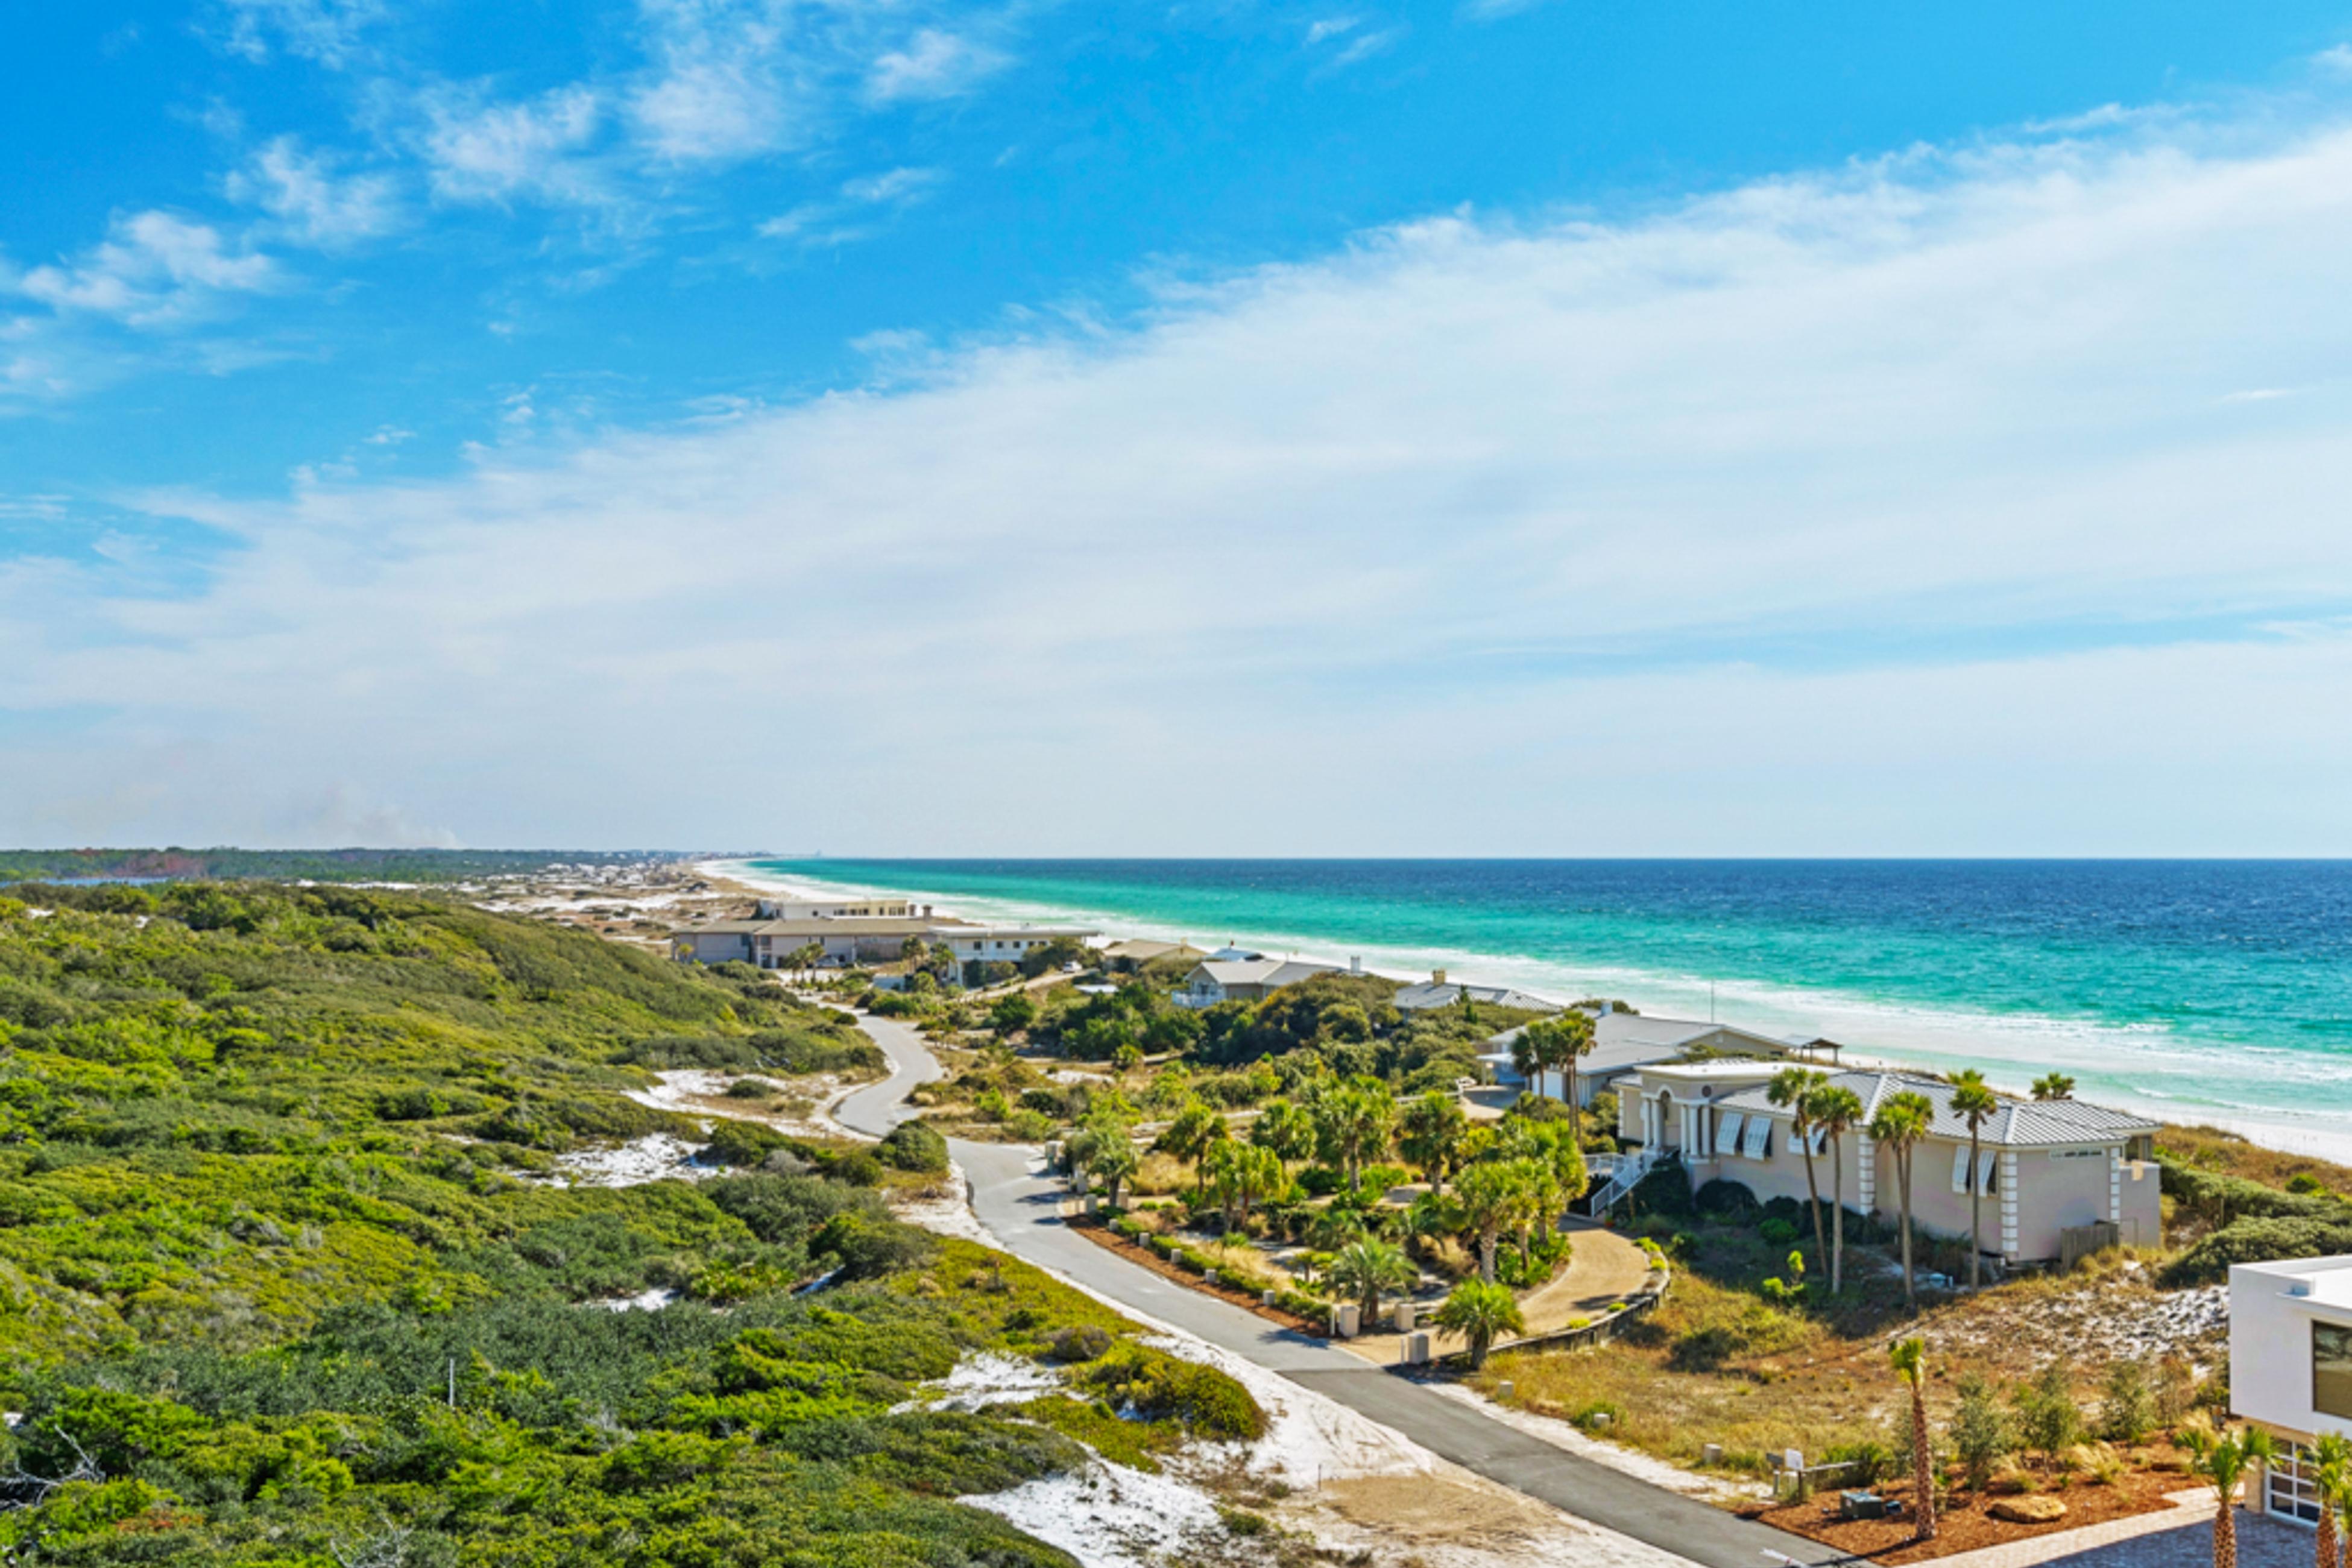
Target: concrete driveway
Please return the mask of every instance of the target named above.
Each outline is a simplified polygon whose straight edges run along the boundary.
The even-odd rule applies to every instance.
[[[982,1223],[1008,1250],[1110,1300],[1247,1358],[1397,1431],[1443,1458],[1573,1515],[1711,1568],[1762,1568],[1769,1563],[1832,1563],[1850,1560],[1830,1548],[1751,1522],[1600,1463],[1573,1455],[1324,1342],[1282,1327],[1218,1299],[1178,1286],[1080,1237],[1060,1220],[1061,1182],[1041,1174],[1042,1153],[1033,1146],[950,1141],[950,1155],[971,1180],[973,1207]],[[862,1016],[860,1021],[893,1064],[890,1078],[846,1096],[834,1114],[854,1131],[878,1137],[914,1113],[902,1102],[912,1087],[941,1077],[941,1070],[916,1030],[896,1020]]]

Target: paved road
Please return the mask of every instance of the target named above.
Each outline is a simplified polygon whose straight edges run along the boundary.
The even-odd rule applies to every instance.
[[[1063,1185],[1039,1174],[1034,1147],[952,1141],[951,1155],[971,1181],[974,1207],[983,1225],[1013,1252],[1138,1311],[1232,1351],[1396,1430],[1456,1464],[1584,1519],[1711,1568],[1759,1568],[1772,1560],[1826,1564],[1847,1560],[1829,1548],[1748,1521],[1600,1463],[1569,1453],[1403,1377],[1370,1366],[1360,1357],[1277,1325],[1212,1296],[1186,1290],[1088,1241],[1064,1226],[1057,1214]],[[866,1017],[861,1020],[894,1065],[890,1079],[851,1094],[835,1111],[839,1121],[856,1131],[877,1137],[913,1113],[902,1101],[914,1085],[939,1078],[941,1071],[915,1030],[893,1020]]]

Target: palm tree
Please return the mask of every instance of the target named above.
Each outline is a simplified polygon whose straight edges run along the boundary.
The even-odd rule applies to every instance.
[[[1833,1294],[1842,1293],[1843,1235],[1843,1136],[1862,1122],[1865,1108],[1853,1089],[1826,1083],[1808,1095],[1806,1103],[1811,1122],[1822,1132],[1832,1157],[1831,1288]]]
[[[2339,1433],[2319,1434],[2314,1444],[2314,1473],[2320,1511],[2317,1526],[2315,1568],[2341,1568],[2344,1535],[2339,1529],[2339,1516],[2352,1501],[2352,1441]]]
[[[1482,1367],[1494,1341],[1507,1333],[1525,1333],[1525,1322],[1512,1292],[1503,1286],[1480,1281],[1468,1281],[1457,1285],[1435,1313],[1433,1321],[1441,1328],[1465,1336],[1473,1370]]]
[[[2066,1100],[2070,1098],[2075,1086],[2075,1080],[2072,1077],[2054,1071],[2035,1081],[2032,1086],[2032,1097],[2037,1101]]]
[[[1507,1121],[1497,1146],[1507,1157],[1524,1160],[1539,1169],[1544,1179],[1538,1183],[1538,1202],[1531,1218],[1538,1223],[1543,1239],[1550,1239],[1555,1217],[1590,1187],[1590,1176],[1579,1139],[1568,1124],[1534,1122],[1517,1118]]]
[[[1581,1128],[1577,1062],[1594,1048],[1592,1017],[1580,1011],[1571,1010],[1524,1025],[1513,1043],[1514,1067],[1524,1075],[1535,1075],[1537,1093],[1542,1091],[1541,1072],[1565,1071],[1565,1101],[1572,1113],[1572,1124]]]
[[[1346,1172],[1350,1192],[1360,1191],[1362,1168],[1368,1158],[1385,1153],[1397,1118],[1393,1092],[1380,1079],[1360,1078],[1318,1095],[1310,1111],[1316,1119],[1319,1145],[1326,1156],[1337,1160]]]
[[[1968,1176],[1971,1214],[1971,1249],[1969,1257],[1969,1287],[1976,1290],[1980,1281],[1981,1240],[1980,1201],[1984,1184],[1979,1174],[1980,1131],[1985,1122],[1998,1113],[2000,1103],[1978,1070],[1968,1069],[1954,1076],[1950,1108],[1968,1126],[1969,1135]]]
[[[1279,1159],[1270,1149],[1228,1139],[1213,1144],[1202,1162],[1203,1173],[1225,1212],[1228,1229],[1247,1222],[1252,1203],[1281,1190],[1286,1177]]]
[[[1466,1227],[1474,1233],[1478,1247],[1481,1280],[1494,1282],[1496,1248],[1502,1232],[1520,1227],[1536,1199],[1540,1173],[1533,1162],[1522,1159],[1497,1159],[1473,1164],[1456,1180],[1454,1198],[1461,1207]]]
[[[1923,1542],[1935,1539],[1937,1532],[1935,1477],[1930,1435],[1924,1400],[1925,1344],[1922,1339],[1914,1335],[1890,1345],[1890,1362],[1908,1389],[1911,1408],[1915,1539]]]
[[[1353,1241],[1339,1250],[1326,1271],[1330,1283],[1358,1297],[1366,1333],[1378,1322],[1383,1291],[1406,1291],[1419,1280],[1418,1270],[1401,1249],[1389,1242],[1368,1239]]]
[[[1466,1114],[1456,1098],[1441,1091],[1431,1091],[1412,1102],[1402,1113],[1399,1147],[1405,1157],[1420,1167],[1434,1191],[1443,1193],[1445,1177],[1460,1162],[1464,1137],[1469,1128]]]
[[[1197,1166],[1213,1146],[1227,1138],[1229,1130],[1221,1113],[1201,1098],[1190,1098],[1157,1140],[1155,1147]]]
[[[1926,1135],[1933,1119],[1933,1105],[1927,1096],[1913,1090],[1893,1094],[1874,1117],[1868,1130],[1873,1140],[1890,1151],[1895,1162],[1901,1214],[1901,1253],[1907,1309],[1916,1311],[1912,1222],[1913,1159],[1917,1143]]]
[[[1249,1139],[1252,1144],[1272,1150],[1286,1165],[1312,1157],[1317,1137],[1313,1118],[1304,1108],[1286,1099],[1276,1099],[1266,1103],[1250,1128]]]
[[[1827,1075],[1818,1070],[1791,1065],[1778,1071],[1768,1085],[1767,1093],[1770,1104],[1791,1112],[1790,1135],[1799,1142],[1803,1156],[1808,1184],[1811,1221],[1816,1241],[1816,1265],[1826,1260],[1828,1255],[1818,1189],[1816,1161],[1811,1138],[1814,1128],[1811,1110],[1811,1098],[1828,1082]]]
[[[2242,1480],[2256,1463],[2268,1463],[2275,1452],[2268,1432],[2251,1427],[2233,1433],[2201,1426],[2189,1427],[2183,1435],[2190,1453],[2192,1471],[2206,1479],[2215,1490],[2217,1507],[2212,1539],[2213,1568],[2236,1568],[2238,1555],[2234,1518],[2235,1500]]]
[[[1134,1175],[1140,1162],[1129,1138],[1122,1133],[1097,1139],[1087,1162],[1090,1177],[1101,1180],[1107,1186],[1108,1206],[1113,1209],[1118,1208],[1121,1189],[1126,1180]]]

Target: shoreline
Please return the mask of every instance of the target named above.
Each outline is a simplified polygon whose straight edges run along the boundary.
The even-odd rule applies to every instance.
[[[1973,1015],[1843,998],[1826,998],[1779,985],[1716,986],[1714,1018],[1774,1036],[1821,1036],[1849,1043],[1843,1061],[1859,1068],[1946,1071],[1974,1065],[2000,1090],[2022,1095],[2032,1079],[2048,1070],[2113,1076],[2121,1030],[2053,1019]],[[1511,986],[1565,1002],[1595,992],[1618,994],[1645,1013],[1672,1018],[1706,1018],[1707,981],[1601,965],[1578,970],[1582,978],[1563,988],[1559,967],[1533,959],[1459,950],[1402,949],[1370,942],[1333,946],[1325,938],[1245,930],[1202,932],[1106,911],[940,894],[926,889],[835,881],[756,870],[745,861],[697,862],[697,872],[761,894],[913,894],[987,917],[1039,921],[1080,918],[1103,925],[1107,935],[1190,942],[1211,950],[1229,940],[1273,953],[1345,967],[1357,957],[1370,973],[1410,983],[1440,967],[1454,980]],[[2352,1123],[2332,1112],[2302,1123],[2273,1108],[2191,1106],[2150,1085],[2102,1082],[2079,1089],[2080,1097],[2182,1127],[2216,1128],[2276,1152],[2352,1165]]]

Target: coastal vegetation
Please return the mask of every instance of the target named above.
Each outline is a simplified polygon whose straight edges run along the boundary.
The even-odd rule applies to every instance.
[[[780,1073],[861,1062],[863,1038],[840,1013],[794,1001],[765,976],[677,967],[622,945],[409,892],[196,883],[0,889],[0,1398],[22,1417],[0,1445],[0,1556],[54,1564],[543,1565],[1042,1568],[1068,1559],[959,1499],[1084,1466],[1094,1448],[1144,1468],[1194,1436],[1251,1437],[1264,1419],[1238,1383],[1142,1343],[1124,1319],[1013,1260],[894,1222],[882,1195],[892,1182],[929,1180],[944,1152],[924,1129],[876,1149],[725,1121],[707,1141],[694,1121],[627,1097],[677,1067]],[[988,1351],[1059,1368],[1034,1396],[971,1412],[934,1406],[925,1386]],[[604,1150],[667,1143],[703,1149],[704,1178],[604,1186],[583,1178]]]

